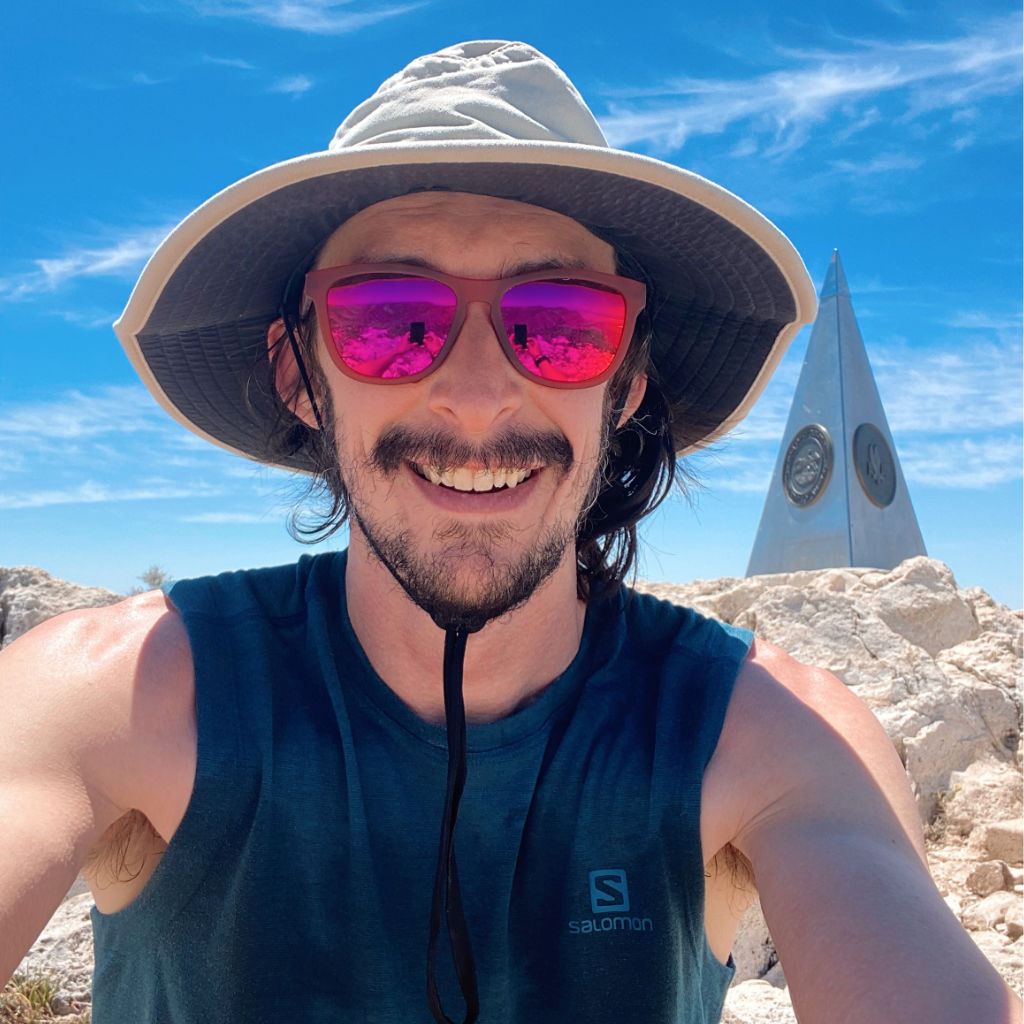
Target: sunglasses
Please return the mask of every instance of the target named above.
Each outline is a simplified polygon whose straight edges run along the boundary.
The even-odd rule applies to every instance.
[[[635,280],[591,271],[555,268],[497,280],[466,279],[404,264],[371,264],[313,270],[305,278],[306,296],[312,301],[332,360],[343,373],[357,380],[382,384],[417,382],[438,368],[448,355],[466,319],[469,302],[487,303],[497,340],[514,367],[528,379],[557,389],[594,386],[610,378],[624,358],[636,319],[646,299],[646,286]]]

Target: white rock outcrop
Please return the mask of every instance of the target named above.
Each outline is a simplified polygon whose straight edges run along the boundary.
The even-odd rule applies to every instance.
[[[44,621],[60,613],[80,608],[104,606],[122,600],[124,596],[99,587],[87,587],[62,580],[34,567],[0,568],[0,647],[5,646],[25,632]]]
[[[1020,735],[1021,614],[998,604],[980,589],[959,590],[948,567],[934,560],[916,556],[890,571],[846,568],[698,582],[684,585],[643,584],[641,588],[755,632],[804,663],[830,669],[871,707],[897,749],[912,781],[923,820],[931,820],[950,788],[952,772],[962,772],[982,758],[1014,766]]]
[[[1018,744],[1021,728],[1022,618],[978,589],[960,589],[945,564],[915,557],[891,571],[847,568],[675,585],[647,582],[637,587],[743,627],[789,651],[796,659],[831,670],[874,710],[907,769],[927,833],[930,865],[942,896],[1010,986],[1020,992],[1024,953],[1021,894],[1024,889],[1021,758]],[[737,973],[724,1010],[724,1024],[796,1024],[784,976],[757,902],[749,909],[734,946]],[[111,603],[118,595],[65,583],[34,569],[0,569],[0,636],[9,639],[32,624],[69,607]],[[91,968],[91,937],[86,915],[90,898],[73,893],[22,964],[22,971],[54,967],[64,978],[68,995],[81,1001]]]

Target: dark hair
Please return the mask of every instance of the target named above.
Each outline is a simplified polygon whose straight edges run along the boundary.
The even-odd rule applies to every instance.
[[[653,335],[650,311],[658,301],[641,267],[625,251],[615,249],[617,273],[644,281],[648,289],[647,306],[639,317],[625,358],[609,385],[606,404],[607,449],[596,498],[580,519],[576,537],[577,591],[583,600],[595,592],[612,593],[634,571],[637,552],[637,523],[664,500],[679,475],[672,430],[672,410],[663,393],[650,357]],[[280,395],[279,414],[267,435],[265,451],[268,461],[286,458],[305,448],[314,465],[306,497],[315,506],[295,509],[288,527],[293,538],[312,544],[331,535],[345,523],[350,512],[347,491],[340,474],[334,444],[334,419],[330,394],[317,353],[315,314],[311,308],[304,316],[300,313],[302,272],[295,273],[283,303],[282,314],[291,325],[319,407],[324,430],[311,429],[289,409],[305,390],[297,374],[289,394]],[[632,381],[638,374],[647,374],[647,385],[641,404],[625,424],[617,426]],[[269,382],[273,389],[282,353],[290,346],[284,330],[270,353]]]

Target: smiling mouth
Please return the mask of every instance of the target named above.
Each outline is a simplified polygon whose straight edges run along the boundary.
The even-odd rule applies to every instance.
[[[504,467],[493,469],[472,469],[465,467],[443,470],[427,465],[412,463],[412,467],[417,474],[435,485],[464,492],[487,492],[513,488],[531,477],[536,470],[531,469]]]

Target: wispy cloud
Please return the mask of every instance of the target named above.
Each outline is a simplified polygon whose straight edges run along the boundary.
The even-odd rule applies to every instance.
[[[137,275],[144,263],[170,230],[170,224],[165,226],[127,229],[109,241],[97,246],[84,246],[53,257],[38,258],[32,261],[32,269],[4,278],[0,278],[0,301],[14,301],[26,299],[36,295],[55,292],[69,281],[81,277],[93,278],[98,277],[132,278]]]
[[[297,99],[313,87],[313,80],[304,74],[300,74],[280,79],[269,87],[268,91],[272,93],[283,93]]]
[[[180,521],[189,523],[217,525],[246,524],[254,524],[265,525],[268,520],[268,515],[263,515],[251,513],[233,512],[214,512],[194,515],[189,515],[181,517]]]
[[[1005,315],[995,315],[986,311],[967,310],[959,311],[945,321],[947,327],[1003,331],[1010,331],[1019,336],[1024,322],[1024,318],[1021,314]]]
[[[75,326],[87,329],[110,328],[118,315],[112,311],[101,311],[93,309],[52,310],[51,314]]]
[[[913,439],[900,445],[900,458],[904,473],[909,482],[944,489],[982,489],[1022,479],[1022,449],[1021,437],[1003,434],[988,437],[933,440]]]
[[[201,15],[211,17],[237,18],[279,28],[324,35],[338,35],[350,33],[384,20],[398,16],[424,6],[424,2],[380,6],[370,9],[353,10],[352,0],[191,0],[191,4]]]
[[[143,386],[119,386],[105,388],[90,394],[77,391],[66,392],[51,400],[14,404],[0,403],[0,446],[14,445],[23,447],[47,441],[74,442],[109,435],[128,434],[165,429],[171,421]]]
[[[749,494],[766,494],[771,479],[774,448],[768,445],[734,444],[727,440],[715,447],[690,458],[688,464],[711,493],[723,492]]]
[[[238,58],[226,58],[209,55],[203,55],[203,63],[249,71],[256,70],[256,66],[246,60]]]
[[[119,487],[88,480],[68,488],[42,490],[0,494],[0,508],[9,510],[47,507],[56,505],[85,504],[132,501],[201,498],[217,497],[223,491],[214,485],[198,484],[187,486],[168,484],[160,486]]]
[[[872,352],[874,372],[892,430],[896,433],[963,435],[1019,427],[1022,421],[1021,381],[1022,355],[1019,343],[1008,345],[981,341],[923,353],[909,348]]]
[[[832,138],[854,135],[883,120],[908,124],[934,111],[962,117],[964,111],[992,97],[1016,94],[1021,80],[1020,16],[1015,15],[987,22],[955,38],[939,41],[848,40],[843,49],[778,51],[790,66],[745,80],[676,78],[657,88],[609,92],[609,111],[600,121],[613,146],[647,145],[666,153],[677,149],[694,136],[720,135],[728,130],[740,136],[748,153],[755,148],[765,156],[782,157],[804,146],[813,130],[827,120]],[[913,158],[890,152],[871,171],[912,166]]]

